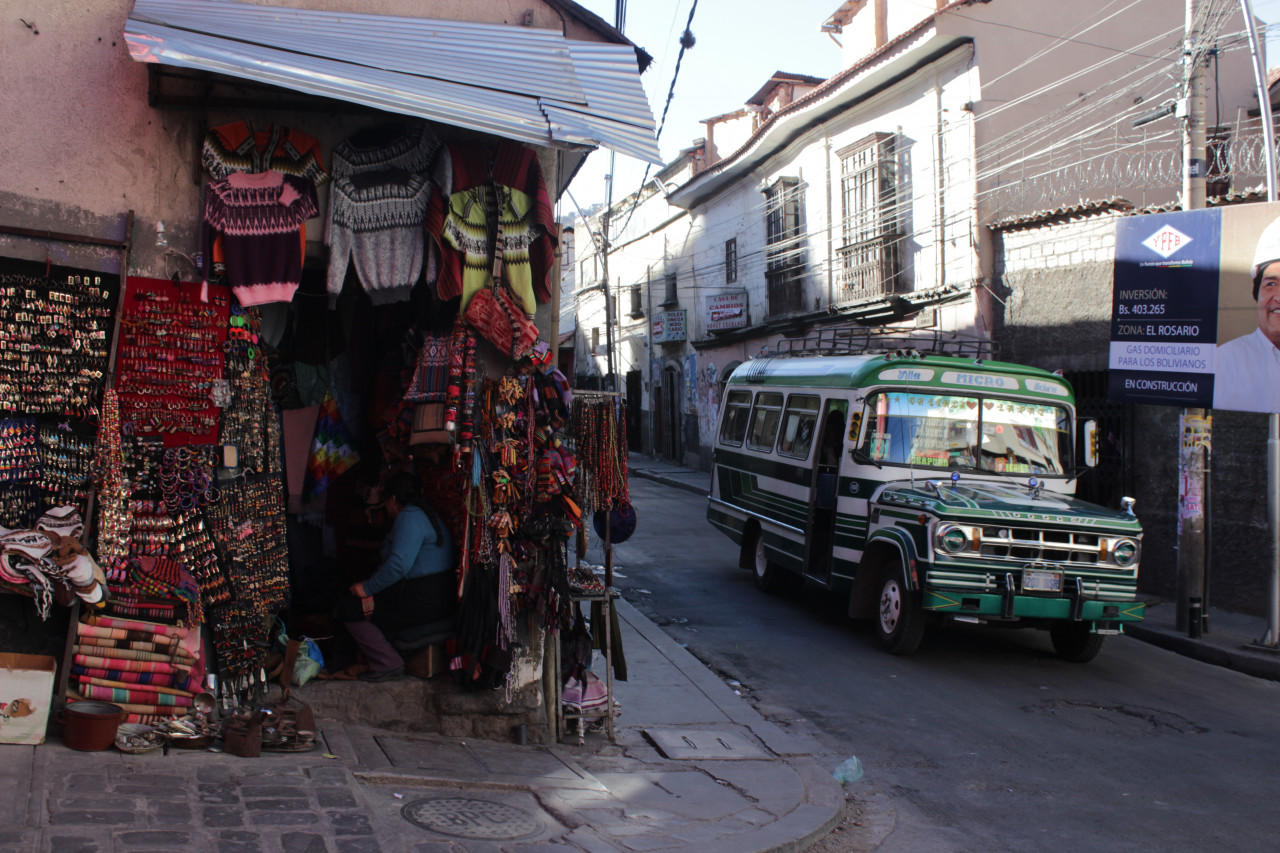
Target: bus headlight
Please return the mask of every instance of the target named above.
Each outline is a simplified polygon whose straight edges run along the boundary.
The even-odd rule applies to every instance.
[[[1112,545],[1112,561],[1121,568],[1128,568],[1137,563],[1140,551],[1137,541],[1128,538],[1115,540]]]
[[[950,554],[956,554],[964,552],[973,546],[976,551],[977,544],[972,529],[949,523],[940,524],[935,533],[935,544],[938,550]]]

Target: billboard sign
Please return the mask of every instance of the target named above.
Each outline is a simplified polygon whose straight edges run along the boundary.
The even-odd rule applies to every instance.
[[[736,290],[707,297],[707,319],[706,328],[708,332],[731,330],[745,328],[748,324],[748,299],[746,290]]]
[[[1268,232],[1267,226],[1280,219],[1280,202],[1124,217],[1117,222],[1109,362],[1110,374],[1109,398],[1125,402],[1280,413],[1280,223]],[[1275,281],[1260,287],[1255,301],[1252,269],[1255,259],[1275,260]],[[1271,264],[1263,262],[1261,272],[1266,274]]]
[[[652,340],[656,343],[681,342],[686,340],[686,309],[677,309],[655,314],[651,323]]]

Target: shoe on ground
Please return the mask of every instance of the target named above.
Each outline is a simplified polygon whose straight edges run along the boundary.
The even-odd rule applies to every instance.
[[[405,668],[402,666],[394,669],[385,671],[367,670],[357,676],[358,680],[366,682],[384,682],[388,681],[399,680],[405,677]]]

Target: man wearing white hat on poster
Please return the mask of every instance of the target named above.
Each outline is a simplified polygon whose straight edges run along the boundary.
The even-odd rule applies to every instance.
[[[1257,327],[1253,332],[1225,343],[1216,349],[1214,409],[1280,413],[1280,217],[1264,229],[1257,245],[1251,270],[1252,275]]]

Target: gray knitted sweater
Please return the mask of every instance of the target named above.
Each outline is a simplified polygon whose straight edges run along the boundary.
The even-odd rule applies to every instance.
[[[423,269],[424,257],[424,222],[434,186],[424,175],[390,171],[337,178],[332,182],[330,199],[331,223],[328,236],[330,251],[327,286],[331,308],[341,292],[351,257],[363,287],[375,305],[407,301]],[[434,280],[436,270],[428,268],[428,280]]]
[[[333,182],[330,193],[329,260],[327,287],[331,307],[337,302],[352,257],[359,280],[375,305],[408,300],[425,262],[427,282],[434,282],[438,260],[435,252],[424,252],[424,224],[433,191],[439,188],[447,197],[453,173],[447,151],[424,121],[406,124],[394,123],[367,129],[338,145],[333,152]]]

